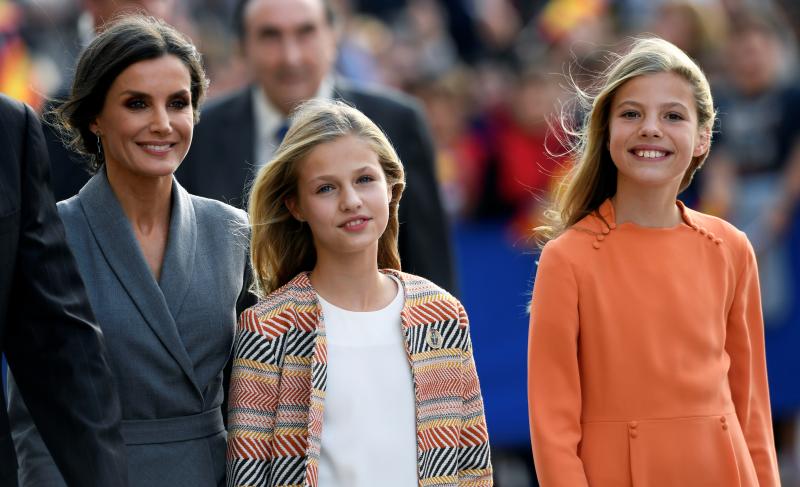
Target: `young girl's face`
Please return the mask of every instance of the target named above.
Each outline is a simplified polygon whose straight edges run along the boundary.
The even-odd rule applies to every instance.
[[[689,82],[679,75],[669,72],[637,76],[618,88],[611,102],[608,147],[613,161],[618,170],[618,188],[641,187],[666,189],[677,195],[683,177],[694,157],[702,155],[707,149],[708,131],[699,127],[696,104],[692,88]]]
[[[287,207],[296,219],[307,222],[312,232],[318,259],[361,252],[377,252],[378,241],[387,226],[391,193],[377,155],[363,139],[353,135],[349,135],[316,146],[299,165],[297,191],[297,197],[286,201]]]

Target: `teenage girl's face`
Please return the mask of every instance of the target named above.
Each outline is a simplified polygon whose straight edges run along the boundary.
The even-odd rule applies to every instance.
[[[377,256],[378,241],[387,226],[391,193],[377,155],[363,139],[351,134],[316,146],[300,164],[296,197],[286,201],[287,206],[295,218],[308,224],[313,236],[318,260],[366,252]]]
[[[188,67],[176,56],[168,55],[134,63],[121,72],[110,86],[102,110],[90,126],[91,130],[100,135],[106,165],[109,171],[126,178],[138,178],[171,177],[188,151],[192,138],[194,121],[191,100],[191,77]]]
[[[628,81],[617,89],[610,106],[610,122],[608,147],[613,161],[618,170],[618,190],[628,187],[639,188],[665,189],[677,195],[683,177],[694,157],[702,155],[708,148],[708,132],[699,128],[695,101],[692,86],[682,77],[674,73],[665,72],[639,76]]]

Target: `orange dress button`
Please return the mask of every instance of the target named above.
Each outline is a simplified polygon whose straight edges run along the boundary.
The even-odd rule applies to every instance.
[[[706,229],[704,228],[699,228],[698,230],[701,235],[706,235],[708,233]]]
[[[631,438],[635,438],[634,439],[638,437],[638,432],[635,430],[631,430],[630,435]]]
[[[607,235],[608,233],[609,235],[610,229],[605,227],[602,229],[602,233]]]
[[[605,235],[601,234],[597,234],[596,237],[597,240],[599,241],[603,241],[605,239]]]
[[[715,236],[712,232],[708,232],[707,236],[710,240],[714,240],[716,238]]]
[[[637,421],[633,421],[629,423],[630,428],[632,429],[636,429],[638,425],[638,423]]]
[[[617,226],[616,223],[613,222],[609,224],[610,229],[616,229]]]
[[[727,430],[728,429],[728,425],[726,424],[722,424],[722,428],[723,430]]]
[[[594,249],[599,249],[600,247],[600,243],[596,241],[595,240],[592,245]]]
[[[720,419],[721,423],[725,424],[726,422],[727,421],[725,416],[721,416]]]

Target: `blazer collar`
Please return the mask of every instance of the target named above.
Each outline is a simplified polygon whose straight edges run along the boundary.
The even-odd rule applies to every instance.
[[[401,313],[402,327],[404,331],[421,325],[426,325],[437,320],[432,316],[419,311],[419,305],[431,300],[439,293],[432,291],[432,286],[427,281],[394,269],[381,269],[380,273],[392,275],[397,278],[401,285],[404,298],[404,303]],[[302,272],[289,282],[288,286],[294,290],[296,302],[309,304],[314,308],[318,319],[316,325],[318,330],[324,331],[324,323],[319,318],[321,314],[321,309],[316,292],[310,280],[311,272]]]
[[[152,274],[135,237],[132,227],[108,181],[104,167],[80,190],[78,198],[92,233],[106,261],[156,336],[177,362],[200,394],[193,366],[180,336],[175,318],[186,295],[192,276],[196,247],[197,229],[194,209],[189,195],[173,177],[171,216],[167,245],[159,285]]]

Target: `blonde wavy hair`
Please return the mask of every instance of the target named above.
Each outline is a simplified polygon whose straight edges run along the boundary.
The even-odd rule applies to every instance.
[[[397,240],[399,230],[398,211],[399,201],[405,186],[404,170],[398,155],[385,135],[371,120],[358,110],[339,101],[323,100],[310,100],[300,105],[291,116],[290,128],[271,161],[258,172],[250,192],[248,210],[251,229],[251,244],[250,255],[254,278],[253,291],[262,298],[287,283],[300,272],[312,270],[316,263],[316,252],[309,226],[295,219],[290,213],[285,201],[297,196],[299,165],[316,146],[353,134],[364,140],[377,155],[392,194],[389,204],[389,217],[387,227],[378,242],[378,268],[401,269]]]
[[[629,51],[623,55],[613,55],[611,64],[600,76],[596,88],[589,90],[582,89],[572,80],[577,101],[585,114],[581,129],[571,128],[568,110],[562,110],[561,127],[569,138],[568,142],[575,164],[560,182],[556,191],[554,204],[544,213],[547,224],[534,228],[534,233],[541,246],[596,210],[607,199],[616,194],[617,170],[608,151],[610,108],[611,103],[618,89],[628,81],[639,76],[668,72],[678,74],[691,85],[697,110],[699,130],[707,130],[709,138],[716,116],[708,80],[698,65],[686,54],[674,45],[660,38],[635,38]],[[682,179],[679,192],[687,188],[696,172],[706,160],[709,150],[703,154],[693,158]]]

